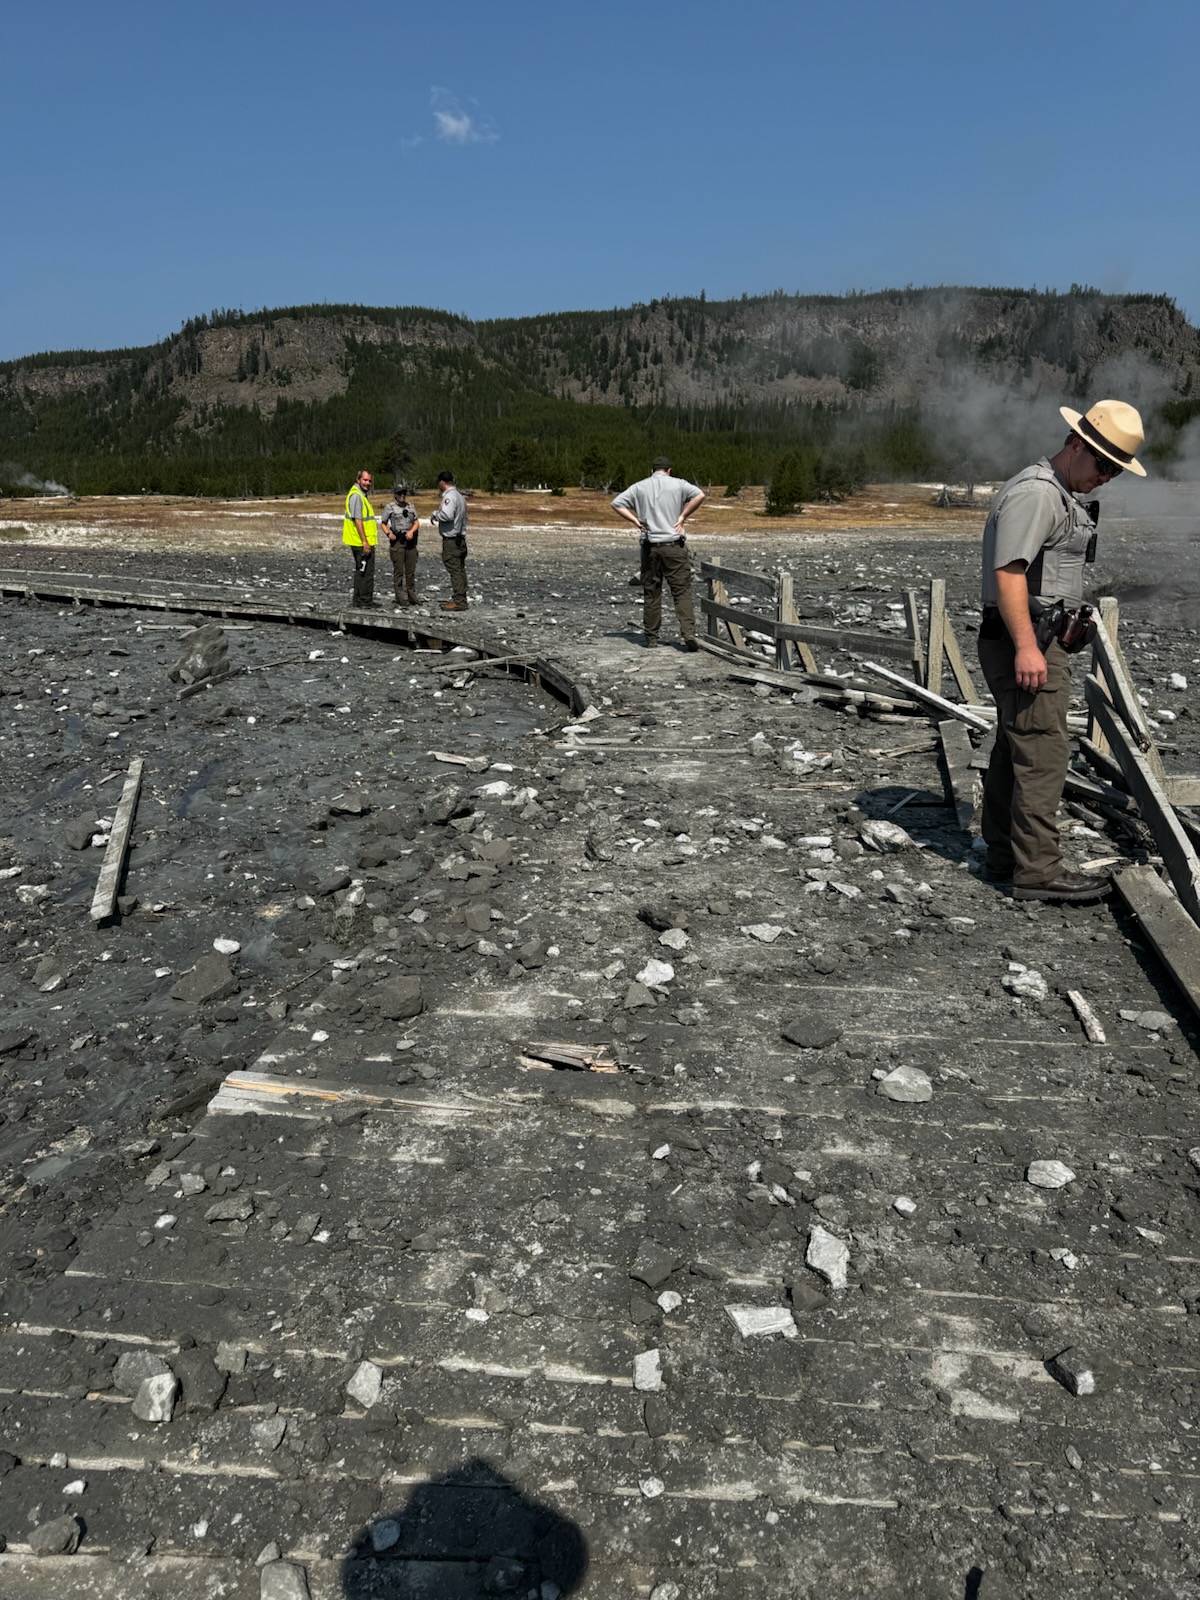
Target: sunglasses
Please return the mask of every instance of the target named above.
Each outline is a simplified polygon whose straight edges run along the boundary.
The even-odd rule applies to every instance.
[[[1098,451],[1090,444],[1084,441],[1085,448],[1092,459],[1098,471],[1106,478],[1111,480],[1118,476],[1124,471],[1123,467]]]

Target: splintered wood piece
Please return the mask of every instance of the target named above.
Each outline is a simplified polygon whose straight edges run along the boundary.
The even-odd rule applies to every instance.
[[[1149,867],[1137,865],[1127,868],[1114,878],[1116,888],[1137,918],[1142,929],[1194,1010],[1200,1015],[1200,930],[1168,886]]]
[[[957,636],[948,615],[944,617],[944,646],[946,657],[962,698],[969,704],[976,705],[981,703],[962,652]]]
[[[914,679],[923,686],[926,682],[925,650],[922,635],[916,590],[908,589],[902,592],[907,630],[912,647]]]
[[[1089,679],[1084,687],[1088,705],[1096,716],[1097,724],[1122,768],[1143,820],[1152,832],[1181,902],[1193,919],[1200,924],[1200,860],[1148,758],[1137,746],[1114,706],[1106,699],[1099,684]]]
[[[136,756],[131,762],[100,871],[90,910],[90,917],[96,923],[112,916],[115,910],[120,882],[127,853],[144,770],[144,759]]]
[[[476,772],[484,772],[490,764],[490,758],[485,756],[467,756],[438,751],[429,751],[428,754],[436,761],[461,767]]]
[[[613,1073],[619,1071],[619,1063],[612,1053],[612,1047],[607,1044],[579,1044],[567,1041],[532,1041],[527,1043],[521,1056],[522,1064],[535,1069],[565,1068],[571,1070]]]
[[[930,584],[929,599],[929,628],[925,687],[934,694],[940,695],[941,690],[945,636],[946,611],[945,606],[945,580],[933,579]]]
[[[981,710],[975,710],[953,704],[937,694],[905,679],[901,675],[870,661],[862,661],[864,669],[904,689],[906,694],[939,711],[945,716],[951,716],[982,733],[992,732],[992,722]]]
[[[1106,1033],[1095,1012],[1081,992],[1074,990],[1067,990],[1067,997],[1079,1020],[1089,1041],[1094,1044],[1103,1045],[1107,1043]]]
[[[971,833],[975,809],[975,785],[970,764],[973,753],[967,728],[960,722],[953,719],[944,719],[938,724],[950,793],[960,826],[965,833]]]

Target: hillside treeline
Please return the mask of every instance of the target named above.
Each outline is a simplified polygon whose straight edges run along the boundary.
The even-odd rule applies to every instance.
[[[678,471],[706,486],[773,483],[772,508],[848,493],[864,481],[989,477],[1012,470],[1012,442],[983,427],[966,444],[946,428],[936,402],[949,381],[983,381],[1023,402],[1085,397],[1113,358],[1151,365],[1173,395],[1161,409],[1150,454],[1169,455],[1173,437],[1196,411],[1190,388],[1200,357],[1196,331],[1165,296],[1105,296],[1077,285],[1068,295],[1016,290],[909,290],[837,297],[770,295],[712,304],[702,295],[622,309],[480,323],[415,307],[311,306],[259,312],[219,311],[193,319],[160,345],[119,351],[50,353],[0,364],[0,490],[12,494],[22,477],[57,481],[83,493],[154,492],[222,496],[326,492],[343,487],[358,466],[427,486],[445,465],[466,485],[499,492],[532,485],[616,487],[645,472],[654,454],[671,454]]]

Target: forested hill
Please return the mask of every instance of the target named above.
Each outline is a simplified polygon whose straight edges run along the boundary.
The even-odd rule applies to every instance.
[[[731,301],[668,299],[626,309],[479,322],[427,309],[317,306],[200,316],[158,345],[117,351],[48,353],[0,364],[0,489],[11,493],[20,479],[57,481],[84,492],[276,493],[337,487],[360,460],[426,483],[448,461],[467,482],[504,489],[523,482],[616,482],[665,448],[700,482],[766,481],[781,455],[801,450],[852,459],[854,476],[895,477],[1004,470],[1026,415],[1043,430],[1052,403],[1116,393],[1148,411],[1153,451],[1165,456],[1194,409],[1200,334],[1165,296],[941,288],[823,297],[774,294]]]

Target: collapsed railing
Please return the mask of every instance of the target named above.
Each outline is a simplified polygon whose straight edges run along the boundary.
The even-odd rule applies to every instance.
[[[795,607],[793,578],[781,569],[772,576],[733,569],[716,559],[701,562],[703,647],[735,664],[733,678],[793,690],[808,685],[814,702],[890,721],[925,713],[937,722],[937,746],[941,752],[950,800],[963,830],[971,833],[995,730],[996,709],[978,694],[947,611],[944,579],[930,582],[923,631],[918,591],[903,591],[904,629],[891,632],[801,622]],[[1101,824],[1141,822],[1153,838],[1167,882],[1150,863],[1128,865],[1115,876],[1116,887],[1195,1010],[1200,1011],[1200,820],[1188,808],[1200,805],[1200,776],[1168,774],[1118,642],[1118,602],[1108,597],[1100,601],[1090,673],[1084,685],[1086,713],[1069,715],[1068,726],[1077,737],[1081,764],[1069,773],[1064,793],[1071,810]],[[814,647],[856,656],[861,673],[889,687],[881,694],[859,675],[848,679],[818,670]],[[769,603],[768,613],[729,603],[729,588]],[[954,702],[941,693],[947,665],[960,699]],[[873,659],[881,655],[907,664],[908,676]]]

